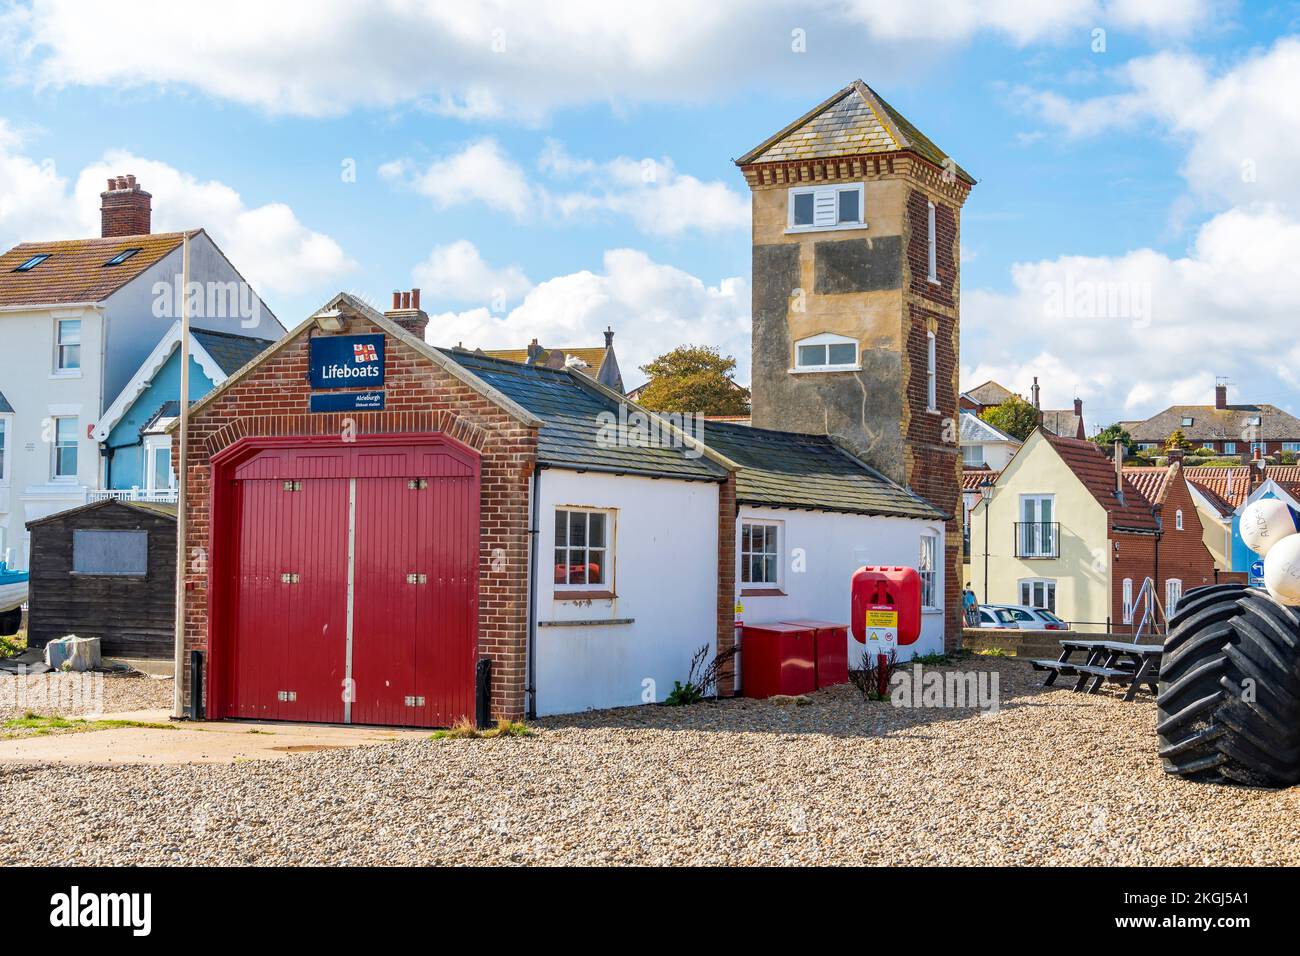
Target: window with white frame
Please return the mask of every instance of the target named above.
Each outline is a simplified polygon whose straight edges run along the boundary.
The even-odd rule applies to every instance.
[[[55,367],[56,372],[65,374],[80,371],[81,319],[69,319],[56,321],[56,344]]]
[[[147,490],[152,493],[171,491],[176,488],[176,481],[171,459],[171,442],[169,436],[146,436],[144,442],[146,458],[146,470],[145,481]]]
[[[1166,580],[1165,606],[1164,610],[1166,618],[1173,615],[1176,611],[1177,605],[1181,599],[1183,591],[1183,585],[1181,579],[1171,578]]]
[[[937,268],[937,240],[936,217],[936,207],[932,201],[928,205],[928,279],[932,282],[938,283]]]
[[[1184,530],[1184,512],[1179,508],[1175,513],[1175,529],[1179,531]]]
[[[8,446],[9,436],[11,432],[11,419],[5,415],[0,415],[0,483],[7,482],[9,463]]]
[[[1024,579],[1019,582],[1020,588],[1020,604],[1041,609],[1056,613],[1056,581],[1052,579]]]
[[[557,508],[555,514],[555,559],[554,582],[556,590],[611,590],[612,578],[609,557],[609,543],[613,538],[613,512],[601,509],[579,508]]]
[[[740,560],[740,578],[742,585],[753,588],[780,588],[782,567],[780,546],[781,523],[773,521],[747,521],[741,523]]]
[[[985,464],[985,450],[983,444],[966,444],[961,446],[963,464],[970,466],[979,466]]]
[[[838,371],[855,370],[859,369],[858,346],[857,340],[831,333],[823,333],[796,341],[795,371]]]
[[[918,566],[918,571],[921,583],[921,602],[923,608],[932,609],[937,608],[938,563],[937,558],[937,536],[927,534],[920,537],[920,548]]]
[[[1134,617],[1134,605],[1133,582],[1132,578],[1124,578],[1122,584],[1122,618],[1124,624],[1132,624]]]
[[[1057,536],[1058,524],[1055,520],[1054,495],[1048,494],[1021,495],[1021,517],[1018,539],[1019,547],[1018,557],[1037,558],[1057,558]]]
[[[76,479],[78,470],[79,419],[75,417],[54,417],[53,422],[53,434],[54,442],[52,468],[51,474],[54,479]]]
[[[1226,441],[1223,444],[1223,452],[1226,454],[1235,454],[1237,450],[1236,442]]]
[[[937,385],[936,362],[936,337],[934,332],[927,332],[927,408],[932,411],[937,410]]]
[[[1282,443],[1281,450],[1284,452],[1300,453],[1300,442],[1296,441],[1286,441]]]
[[[1252,442],[1250,453],[1253,458],[1257,453],[1262,457],[1267,454],[1267,445],[1263,442]]]
[[[865,226],[864,211],[864,183],[845,183],[847,184],[795,187],[788,190],[788,230],[793,231],[808,231]]]

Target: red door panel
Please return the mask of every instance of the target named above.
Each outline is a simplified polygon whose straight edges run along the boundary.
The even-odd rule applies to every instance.
[[[237,482],[239,533],[238,561],[234,573],[237,601],[228,716],[255,719],[279,719],[281,710],[276,691],[282,686],[285,639],[284,623],[291,616],[292,590],[281,582],[280,554],[288,528],[287,511],[280,509],[281,481],[254,480]]]

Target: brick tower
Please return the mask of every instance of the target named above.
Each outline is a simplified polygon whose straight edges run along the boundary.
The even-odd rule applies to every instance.
[[[947,525],[944,572],[947,644],[959,642],[961,531],[958,387],[959,331],[959,213],[975,180],[859,79],[735,161],[752,190],[753,295],[752,402],[754,426],[835,436],[871,465],[953,516]]]

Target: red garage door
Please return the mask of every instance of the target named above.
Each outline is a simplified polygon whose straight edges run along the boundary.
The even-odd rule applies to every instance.
[[[265,449],[229,468],[230,494],[218,500],[216,522],[229,528],[232,566],[226,576],[229,627],[213,625],[213,716],[441,727],[474,713],[474,666],[477,652],[478,458],[452,443],[432,445],[286,448]]]

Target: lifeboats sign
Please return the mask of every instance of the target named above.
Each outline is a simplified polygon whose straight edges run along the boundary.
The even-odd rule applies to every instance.
[[[867,653],[888,655],[898,647],[898,616],[897,607],[890,605],[871,605],[866,608],[864,634]]]
[[[310,384],[313,389],[370,388],[384,384],[384,335],[380,334],[315,336],[310,339]]]

